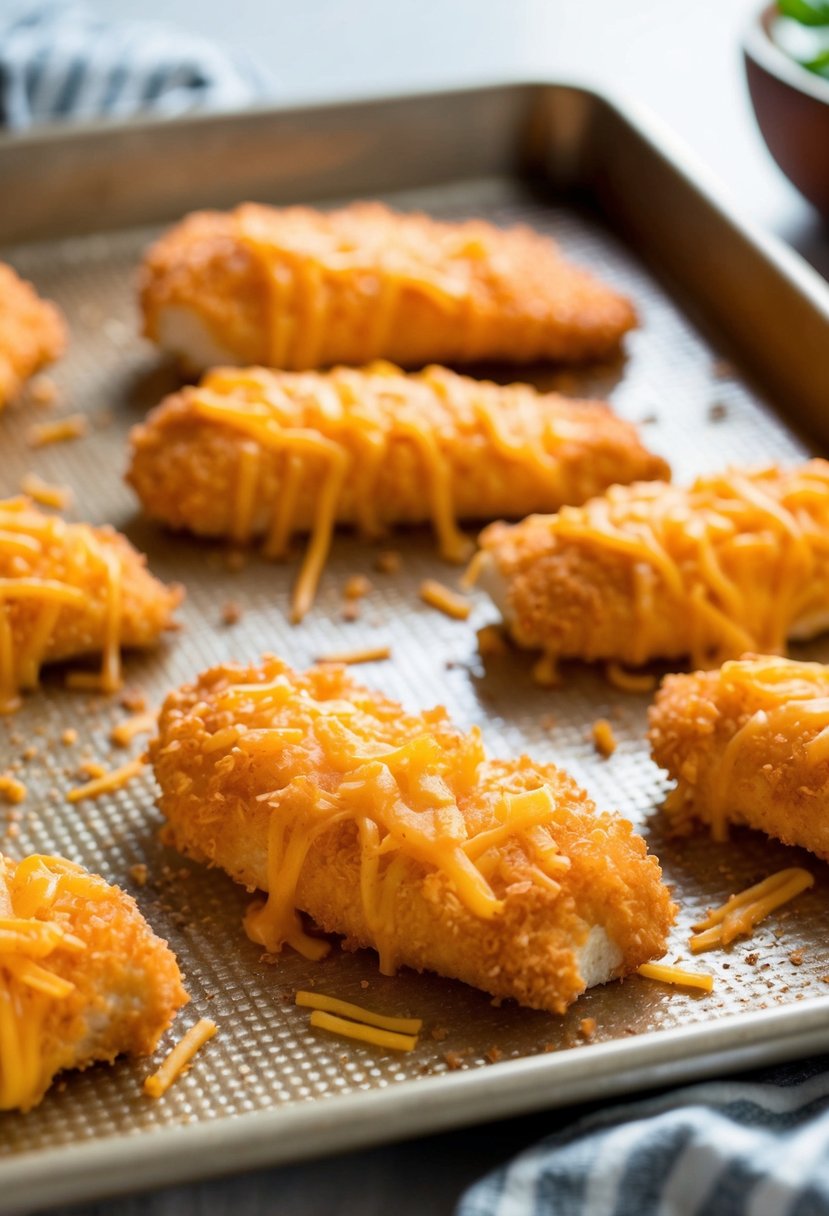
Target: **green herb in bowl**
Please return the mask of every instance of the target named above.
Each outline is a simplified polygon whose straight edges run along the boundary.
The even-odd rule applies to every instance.
[[[773,22],[771,32],[774,41],[787,55],[808,70],[829,79],[829,0],[777,0],[778,15]]]

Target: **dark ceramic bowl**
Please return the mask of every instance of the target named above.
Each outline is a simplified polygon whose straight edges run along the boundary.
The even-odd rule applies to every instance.
[[[829,220],[829,82],[802,67],[775,44],[770,34],[777,7],[771,4],[753,19],[744,36],[743,49],[749,89],[757,121],[769,150],[779,166],[800,192]]]

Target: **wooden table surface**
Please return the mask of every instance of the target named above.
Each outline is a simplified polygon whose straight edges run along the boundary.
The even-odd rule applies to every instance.
[[[366,0],[233,0],[232,6],[212,0],[93,0],[93,6],[109,16],[161,17],[255,55],[273,73],[273,100],[289,102],[326,100],[420,88],[521,79],[565,79],[624,94],[657,113],[721,181],[743,212],[780,235],[829,278],[829,232],[773,165],[754,123],[742,70],[739,35],[759,0],[695,0],[691,5],[661,0]],[[579,1112],[566,1109],[332,1158],[73,1208],[75,1216],[243,1216],[275,1211],[281,1216],[354,1213],[365,1216],[451,1213],[463,1188],[496,1165],[558,1127],[567,1126]]]

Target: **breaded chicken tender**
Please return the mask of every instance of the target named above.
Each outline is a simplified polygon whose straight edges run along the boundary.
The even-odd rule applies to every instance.
[[[496,359],[516,363],[544,360],[579,362],[612,356],[637,319],[630,301],[564,260],[553,241],[525,227],[500,229],[482,221],[440,222],[421,214],[399,214],[379,203],[362,202],[326,214],[307,207],[280,208],[245,203],[229,213],[193,213],[171,230],[147,253],[140,278],[145,335],[176,355],[193,372],[221,364],[261,364],[289,370],[307,370],[341,363],[359,365],[383,357],[406,367]]]
[[[657,482],[614,487],[581,507],[565,508],[553,516],[533,516],[512,527],[499,523],[484,530],[472,571],[499,608],[515,641],[523,647],[541,649],[547,657],[618,661],[636,667],[655,659],[691,659],[696,666],[709,667],[750,650],[784,653],[788,638],[808,638],[829,627],[829,462],[814,459],[798,467],[732,468],[717,476],[701,477],[687,489]]]
[[[121,647],[150,647],[172,623],[172,613],[184,595],[180,587],[165,587],[147,571],[145,559],[113,528],[70,523],[35,508],[30,500],[22,498],[0,500],[0,712],[10,712],[18,706],[20,691],[37,687],[40,669],[46,663],[103,652],[101,675],[77,672],[68,677],[71,685],[113,691],[120,686]]]
[[[666,676],[651,708],[649,737],[654,760],[677,781],[677,788],[669,797],[665,810],[681,823],[695,818],[711,825],[715,839],[725,839],[728,823],[748,825],[790,845],[798,845],[829,861],[829,665],[786,660],[775,656],[750,656],[726,663],[719,670]]]
[[[378,363],[361,370],[338,368],[329,373],[277,373],[261,369],[215,369],[199,385],[168,397],[131,436],[132,454],[128,477],[148,515],[172,527],[242,542],[264,536],[266,554],[283,557],[295,530],[313,533],[294,603],[297,620],[309,608],[336,523],[357,524],[366,535],[378,536],[389,524],[432,522],[444,556],[455,561],[468,553],[469,542],[457,532],[456,519],[523,515],[532,510],[554,510],[565,502],[582,502],[611,483],[669,475],[667,463],[644,448],[633,425],[616,417],[604,402],[576,402],[517,383],[506,387],[472,380],[435,366],[410,376],[389,364]]]
[[[257,667],[217,666],[166,699],[150,750],[171,842],[190,856],[219,866],[240,884],[268,893],[246,916],[247,933],[272,953],[289,944],[311,960],[324,956],[330,945],[306,930],[298,913],[305,912],[323,932],[343,935],[346,948],[372,947],[385,975],[404,965],[458,979],[534,1008],[560,1013],[587,987],[629,973],[646,960],[663,953],[674,910],[655,859],[625,819],[597,811],[584,790],[554,765],[488,758],[477,728],[464,733],[451,724],[442,708],[409,715],[400,704],[355,683],[341,666],[324,664],[301,675],[273,656]]]
[[[0,410],[16,396],[25,381],[47,364],[58,358],[65,348],[66,330],[61,314],[54,304],[40,298],[29,283],[21,279],[10,266],[0,262]]]
[[[130,895],[62,858],[34,854],[17,863],[0,854],[0,1110],[28,1110],[39,1103],[56,1074],[66,1069],[82,1069],[97,1061],[113,1061],[119,1054],[149,1055],[187,998],[174,954],[151,930]]]

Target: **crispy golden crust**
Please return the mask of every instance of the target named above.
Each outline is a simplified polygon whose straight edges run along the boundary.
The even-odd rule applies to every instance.
[[[264,409],[281,431],[297,427],[341,444],[350,462],[335,514],[339,523],[361,523],[361,499],[369,492],[377,525],[422,522],[430,518],[429,472],[412,441],[412,427],[421,427],[434,436],[447,473],[454,510],[458,517],[521,516],[533,510],[554,510],[565,502],[581,502],[612,483],[669,476],[667,464],[643,446],[633,425],[616,417],[604,402],[575,402],[552,393],[540,394],[526,385],[499,386],[462,377],[439,367],[408,376],[382,363],[359,371],[341,368],[325,374],[272,373],[258,368],[239,373],[219,369],[205,377],[200,388],[188,388],[167,398],[131,436],[132,458],[127,476],[149,515],[171,526],[206,535],[231,535],[242,451],[255,442],[261,451],[250,532],[255,535],[265,531],[284,490],[286,451],[257,443],[241,426]],[[301,480],[292,523],[302,531],[313,525],[323,460],[315,453],[301,452]],[[236,412],[238,426],[203,414],[197,403],[219,400]],[[366,426],[383,438],[383,455],[373,475],[364,445]]]
[[[146,255],[140,284],[146,336],[164,343],[164,313],[179,308],[200,317],[216,343],[240,364],[264,364],[298,370],[386,358],[403,366],[492,359],[520,362],[547,359],[578,362],[612,355],[637,320],[631,302],[564,260],[552,240],[524,227],[503,230],[484,222],[442,223],[420,214],[400,215],[377,203],[360,203],[326,214],[304,207],[277,209],[246,203],[230,213],[193,213],[165,235]]]
[[[166,587],[147,570],[145,556],[134,549],[126,538],[109,526],[94,527],[84,524],[71,524],[40,510],[24,500],[0,500],[0,534],[31,537],[38,543],[33,552],[13,551],[0,538],[0,579],[24,581],[38,579],[58,582],[83,592],[83,604],[63,604],[43,646],[42,662],[56,661],[100,652],[104,645],[110,592],[106,564],[99,555],[107,555],[118,564],[121,576],[121,611],[119,633],[122,646],[141,648],[155,644],[164,630],[171,628],[173,612],[184,596],[183,589],[177,586]],[[43,603],[36,598],[15,598],[13,583],[3,599],[11,630],[15,655],[26,650],[37,628]]]
[[[565,508],[555,515],[531,516],[514,526],[496,522],[481,533],[478,569],[486,572],[514,639],[522,646],[541,649],[551,657],[616,660],[635,667],[654,659],[681,659],[690,655],[699,666],[711,665],[754,648],[783,652],[788,636],[809,636],[829,626],[829,567],[825,546],[829,533],[829,464],[821,459],[793,468],[731,469],[683,488],[656,481],[612,488],[581,507]]]
[[[40,298],[29,283],[20,279],[13,269],[0,262],[0,410],[18,393],[23,383],[43,366],[57,358],[65,350],[66,330],[61,314],[54,304]]]
[[[94,898],[61,890],[52,906],[38,911],[33,919],[55,923],[83,944],[84,949],[57,948],[39,963],[51,974],[74,985],[71,993],[59,999],[37,992],[7,970],[0,950],[0,982],[22,1013],[22,1021],[39,1025],[37,1044],[40,1063],[35,1084],[20,1105],[25,1110],[39,1103],[56,1074],[66,1069],[82,1069],[97,1061],[113,1061],[119,1054],[150,1055],[177,1012],[188,1000],[176,959],[166,942],[153,933],[131,896],[91,874]],[[14,912],[16,863],[0,855],[0,881],[5,867],[5,884],[11,893]],[[4,1063],[0,1046],[0,1091],[9,1062]],[[51,858],[45,858],[45,870],[54,869]]]
[[[665,807],[677,821],[728,822],[753,827],[787,844],[805,848],[829,861],[829,762],[810,756],[810,745],[829,724],[829,666],[791,662],[774,657],[751,656],[726,664],[719,670],[666,676],[649,712],[649,736],[653,759],[679,783]],[[768,672],[782,672],[788,684],[768,681]]]
[[[501,847],[501,861],[488,880],[504,908],[490,920],[472,913],[445,871],[403,852],[402,870],[383,924],[395,962],[457,978],[499,996],[512,997],[529,1006],[561,1013],[585,988],[578,954],[593,926],[602,927],[618,950],[616,976],[663,952],[674,909],[660,878],[659,865],[625,819],[597,812],[588,797],[563,771],[522,758],[511,762],[482,758],[471,766],[466,753],[476,740],[457,731],[440,710],[408,716],[399,705],[354,683],[341,667],[323,666],[300,676],[276,658],[266,658],[260,667],[223,666],[206,671],[196,683],[171,694],[164,704],[151,754],[172,841],[181,851],[219,866],[250,889],[269,890],[268,843],[273,816],[292,813],[291,790],[276,809],[258,796],[286,789],[295,778],[306,778],[333,799],[355,773],[332,768],[319,744],[322,734],[307,733],[303,744],[266,754],[215,745],[216,732],[231,727],[248,731],[300,723],[306,697],[333,704],[320,729],[343,713],[334,702],[350,701],[376,722],[377,738],[400,745],[429,733],[445,756],[457,755],[451,784],[470,837],[492,826],[494,806],[500,794],[549,787],[555,807],[546,826],[569,867],[552,886],[540,884],[524,844],[510,836]],[[311,843],[299,875],[295,902],[326,931],[345,935],[347,947],[377,946],[361,895],[361,847],[357,822],[348,816],[333,823]],[[295,693],[282,710],[245,697],[229,711],[225,695],[236,684],[263,683],[286,677]]]

